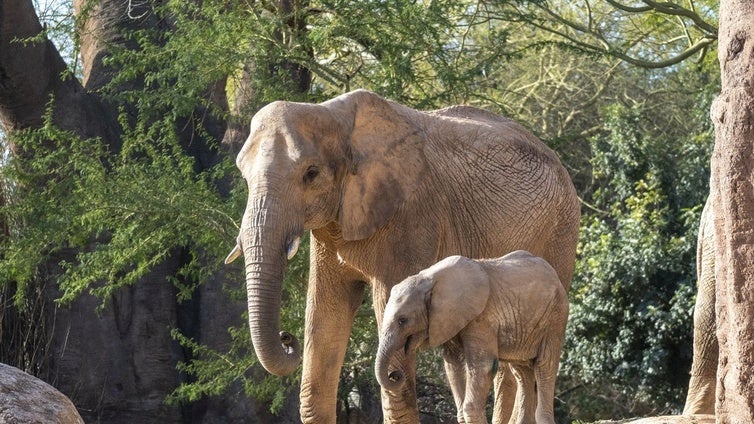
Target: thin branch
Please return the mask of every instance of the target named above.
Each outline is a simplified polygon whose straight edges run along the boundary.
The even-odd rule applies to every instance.
[[[690,32],[688,27],[686,26],[684,21],[683,20],[681,16],[677,17],[679,24],[683,27],[684,31],[684,35],[685,37],[688,41],[689,45],[693,45],[693,38]]]
[[[625,5],[613,0],[606,0],[609,4],[620,10],[631,13],[643,13],[648,12],[652,10],[651,6],[638,7],[634,7]]]
[[[582,197],[578,196],[579,201],[585,206],[589,209],[597,213],[604,215],[609,215],[610,212],[605,210],[600,209],[596,206],[589,203],[585,201]]]
[[[593,31],[594,24],[592,9],[590,4],[588,0],[584,3],[586,4],[588,20],[588,28],[590,32]]]
[[[631,57],[621,52],[615,51],[606,51],[606,53],[611,55],[633,65],[650,69],[657,69],[672,66],[679,63],[716,42],[716,38],[712,38],[704,37],[693,45],[677,55],[668,59],[660,61],[648,61]]]
[[[670,15],[687,17],[702,30],[710,34],[717,34],[717,28],[703,20],[701,16],[700,16],[692,10],[686,9],[676,4],[668,2],[658,2],[650,0],[641,0],[646,4],[658,12]]]

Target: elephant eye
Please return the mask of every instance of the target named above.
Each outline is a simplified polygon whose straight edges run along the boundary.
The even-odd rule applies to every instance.
[[[303,177],[303,181],[307,184],[312,182],[319,174],[319,169],[317,166],[311,165],[306,171]]]

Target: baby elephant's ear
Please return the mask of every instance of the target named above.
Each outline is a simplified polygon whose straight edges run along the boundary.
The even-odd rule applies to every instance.
[[[459,333],[463,328],[483,311],[487,303],[490,289],[489,277],[480,264],[473,260],[460,256],[453,256],[443,260],[428,270],[435,283],[432,290],[428,315],[429,327],[429,346],[433,347],[444,343]]]

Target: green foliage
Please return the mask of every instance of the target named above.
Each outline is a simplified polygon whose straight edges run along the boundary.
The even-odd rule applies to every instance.
[[[489,64],[504,60],[509,54],[506,45],[507,32],[502,27],[492,29],[486,26],[485,17],[478,4],[463,1],[447,2],[428,2],[378,1],[356,2],[336,0],[322,2],[323,13],[312,16],[310,21],[313,25],[310,35],[314,51],[322,52],[320,65],[312,68],[322,80],[323,86],[343,89],[367,87],[391,98],[422,108],[439,107],[469,99],[475,82],[484,79],[484,70]]]
[[[561,385],[585,385],[567,395],[571,415],[580,419],[615,418],[655,413],[678,413],[684,401],[692,350],[691,330],[695,283],[694,264],[698,223],[708,186],[708,164],[712,142],[712,130],[705,120],[694,121],[686,133],[652,126],[651,107],[641,104],[629,106],[613,103],[603,109],[605,134],[591,138],[592,165],[595,187],[591,194],[593,210],[588,210],[583,217],[579,259],[571,292],[572,305],[561,371]]]
[[[218,268],[207,264],[206,258],[221,256],[220,249],[234,238],[234,216],[239,207],[238,199],[227,201],[218,194],[213,182],[227,172],[228,162],[201,173],[195,173],[193,159],[175,148],[175,138],[165,129],[154,133],[126,132],[122,151],[113,155],[99,139],[84,139],[54,126],[49,111],[42,128],[12,133],[13,141],[27,155],[14,157],[2,170],[2,178],[13,191],[9,202],[0,211],[13,232],[0,246],[0,284],[17,283],[16,301],[20,302],[26,286],[34,279],[41,266],[51,260],[60,266],[61,272],[58,282],[62,291],[61,302],[68,302],[86,291],[106,299],[117,288],[135,283],[171,253],[187,248],[191,257],[171,279],[179,290],[179,298],[188,298],[194,285],[207,280]]]
[[[474,96],[474,85],[484,83],[486,70],[511,55],[506,46],[508,31],[504,26],[490,27],[483,11],[473,2],[357,2],[329,0],[318,2],[292,2],[292,10],[281,10],[278,2],[228,3],[220,0],[199,3],[167,2],[154,12],[172,24],[171,32],[136,31],[127,36],[139,45],[139,50],[124,50],[109,58],[106,63],[121,70],[105,90],[117,99],[136,104],[141,113],[164,113],[166,108],[177,113],[190,111],[197,103],[207,102],[204,90],[212,83],[227,78],[233,91],[242,68],[253,74],[249,87],[243,87],[253,94],[249,107],[252,111],[270,100],[321,100],[355,88],[367,88],[399,101],[422,108],[440,107],[469,100]],[[311,72],[312,89],[301,91],[296,78],[301,72]],[[130,82],[143,78],[143,85],[132,86]]]

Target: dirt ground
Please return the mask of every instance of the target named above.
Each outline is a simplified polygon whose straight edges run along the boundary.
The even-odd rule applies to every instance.
[[[642,418],[631,419],[618,421],[600,421],[594,424],[715,424],[715,417],[712,415],[677,415],[675,416],[666,416]]]

